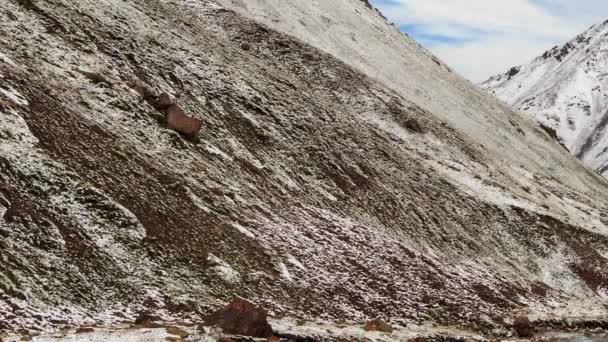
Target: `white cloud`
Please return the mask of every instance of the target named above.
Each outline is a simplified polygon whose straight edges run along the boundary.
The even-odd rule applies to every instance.
[[[561,44],[586,29],[590,25],[602,20],[602,12],[608,17],[608,1],[588,0],[581,0],[574,2],[570,0],[431,0],[374,0],[374,4],[378,7],[395,23],[406,28],[425,45],[451,66],[473,81],[481,81],[496,73],[504,72],[511,66],[525,63],[554,45]]]

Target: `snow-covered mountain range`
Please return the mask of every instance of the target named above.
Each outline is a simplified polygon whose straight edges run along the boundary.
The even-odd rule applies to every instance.
[[[595,25],[562,46],[557,46],[545,52],[527,65],[513,67],[505,73],[492,77],[480,86],[515,108],[528,113],[550,132],[573,154],[603,175],[608,175],[608,21],[601,24]]]

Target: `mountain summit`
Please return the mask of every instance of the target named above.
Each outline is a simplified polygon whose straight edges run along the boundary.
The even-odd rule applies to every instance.
[[[598,25],[595,25],[562,46],[557,46],[545,52],[527,65],[513,67],[505,73],[495,76],[484,82],[481,86],[515,108],[528,113],[550,132],[555,133],[557,139],[572,153],[593,169],[604,175],[608,175],[608,21]]]

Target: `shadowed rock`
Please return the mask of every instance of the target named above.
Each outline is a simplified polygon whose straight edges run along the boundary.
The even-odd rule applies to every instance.
[[[142,312],[136,317],[135,324],[138,325],[150,327],[150,326],[154,326],[157,324],[154,322],[158,322],[161,320],[161,316],[155,315],[149,312]]]
[[[171,96],[167,93],[163,93],[159,95],[157,107],[161,110],[164,110],[168,108],[173,104],[174,104],[174,101]]]
[[[532,325],[529,319],[526,316],[516,317],[513,323],[513,327],[514,329],[517,333],[519,337],[525,338],[532,337],[534,333]]]
[[[221,310],[213,314],[206,319],[206,324],[218,326],[222,328],[225,333],[241,335],[253,337],[269,337],[273,335],[272,329],[267,320],[267,312],[262,308],[252,302],[242,298],[238,298]]]
[[[424,133],[424,130],[418,120],[417,120],[413,118],[409,118],[405,123],[405,127],[409,130],[416,133]]]

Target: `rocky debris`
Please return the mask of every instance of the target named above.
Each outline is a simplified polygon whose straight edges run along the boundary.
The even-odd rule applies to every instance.
[[[382,332],[390,334],[393,333],[394,330],[392,326],[381,319],[377,318],[368,322],[367,322],[364,328],[367,331],[373,331]]]
[[[95,72],[78,69],[73,69],[77,72],[81,74],[91,81],[91,83],[96,84],[105,84],[105,85],[110,87],[112,86],[112,82],[108,80],[109,79],[102,74],[98,72]]]
[[[191,334],[189,333],[183,329],[177,326],[170,326],[166,328],[167,333],[171,335],[176,335],[180,337],[181,338],[185,338],[189,336]]]
[[[159,322],[161,322],[161,317],[150,312],[146,311],[147,312],[142,312],[137,316],[135,320],[135,324],[138,325],[149,327],[154,327],[159,326]]]
[[[134,91],[140,96],[142,100],[147,102],[158,109],[159,97],[156,91],[147,85],[142,83],[138,81],[131,80],[124,83]]]
[[[244,336],[238,336],[234,335],[236,336],[223,336],[218,340],[221,342],[263,342],[274,341],[274,337],[264,338],[256,338]]]
[[[240,47],[241,47],[242,50],[246,51],[250,51],[251,49],[251,44],[245,42],[243,43],[242,43]]]
[[[513,329],[515,330],[519,337],[526,338],[532,337],[534,334],[534,330],[531,322],[527,316],[519,316],[514,319],[513,324]]]
[[[281,332],[283,333],[277,333],[275,332],[276,337],[280,338],[281,341],[286,340],[290,342],[316,342],[319,340],[316,338],[311,336],[296,334]]]
[[[222,309],[205,319],[205,324],[221,327],[225,333],[255,337],[261,337],[265,338],[273,336],[273,331],[267,319],[267,313],[264,309],[252,302],[243,298],[238,298]]]

